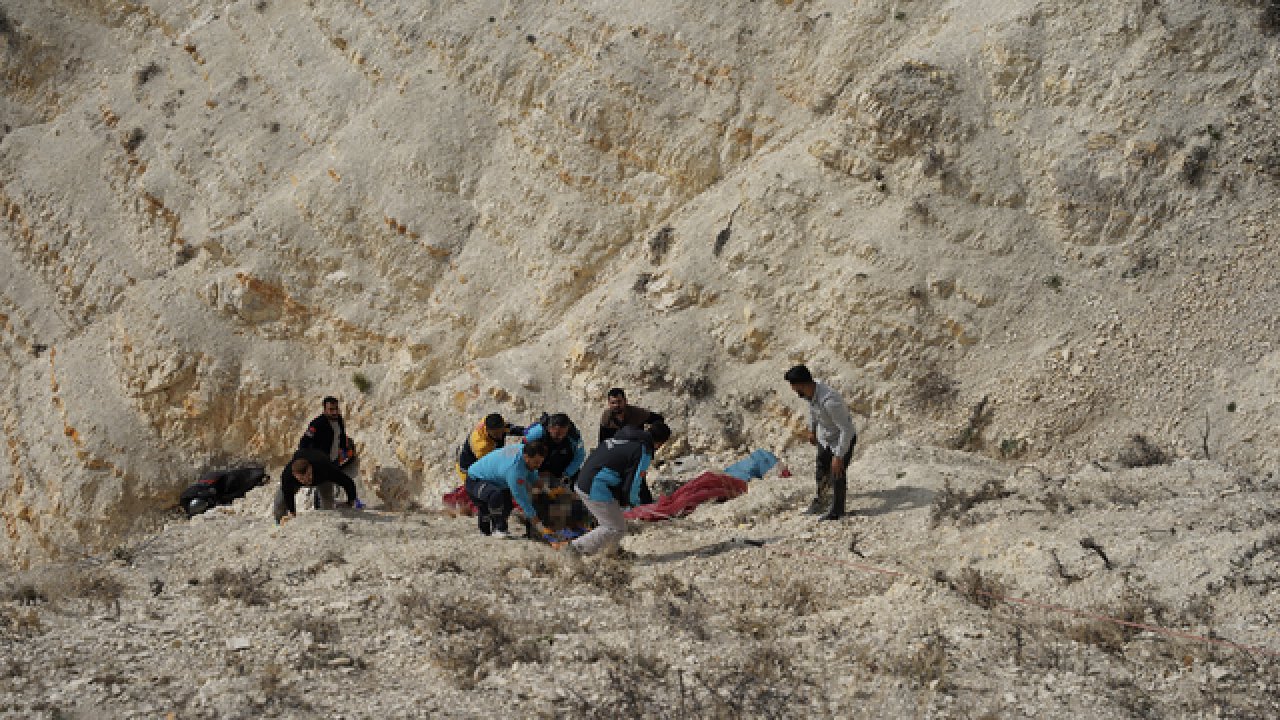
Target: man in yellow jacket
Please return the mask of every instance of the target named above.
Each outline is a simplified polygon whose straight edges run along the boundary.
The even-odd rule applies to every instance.
[[[524,436],[525,427],[510,425],[499,413],[491,413],[472,429],[458,451],[456,469],[463,482],[467,480],[467,469],[478,460],[494,450],[503,446],[508,435]]]

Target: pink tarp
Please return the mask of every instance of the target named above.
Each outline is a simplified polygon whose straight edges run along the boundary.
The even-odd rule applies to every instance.
[[[647,521],[656,521],[670,519],[688,514],[699,505],[711,501],[720,502],[737,497],[747,492],[748,484],[744,481],[729,475],[707,471],[685,484],[669,495],[662,496],[654,503],[633,508],[624,513],[626,518]]]

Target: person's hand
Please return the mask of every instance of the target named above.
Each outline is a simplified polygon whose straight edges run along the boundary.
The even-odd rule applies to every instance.
[[[533,522],[533,527],[535,531],[540,536],[544,537],[550,535],[550,531],[546,527],[541,521],[535,519]]]
[[[807,438],[809,444],[813,445],[817,445],[817,438],[815,432],[809,431]]]
[[[292,513],[288,513],[280,517],[277,521],[277,525],[283,525],[297,516]]]
[[[831,464],[831,472],[833,476],[839,476],[843,474],[845,470],[845,462],[843,457],[833,457]]]

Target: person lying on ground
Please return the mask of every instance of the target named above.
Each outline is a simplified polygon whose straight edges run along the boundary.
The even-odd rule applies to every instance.
[[[354,481],[348,476],[320,450],[311,448],[296,451],[292,459],[282,472],[281,483],[273,504],[273,514],[277,524],[296,516],[295,494],[303,487],[315,487],[320,509],[333,509],[335,505],[335,489],[341,486],[348,500],[342,505],[359,509],[365,507],[358,498]]]
[[[585,554],[592,554],[618,546],[627,532],[623,511],[624,506],[633,507],[640,504],[640,484],[655,452],[669,440],[672,432],[663,422],[656,422],[647,430],[625,426],[593,451],[588,457],[578,475],[576,491],[597,523],[596,528],[569,543],[557,544],[556,548],[567,548]]]
[[[461,479],[465,483],[468,469],[471,465],[496,449],[503,447],[508,435],[523,436],[526,428],[508,424],[501,414],[491,413],[478,423],[470,432],[458,450],[456,468]]]
[[[250,491],[271,481],[261,465],[246,465],[228,470],[207,472],[194,484],[188,487],[180,496],[180,504],[189,518],[198,515],[215,506],[231,504],[235,500],[243,497]]]
[[[548,532],[539,520],[530,495],[530,489],[538,479],[538,470],[547,456],[548,448],[543,440],[535,440],[524,444],[499,449],[486,455],[469,466],[465,483],[466,492],[477,508],[477,524],[481,533],[504,539],[511,537],[508,528],[508,518],[517,506],[525,517],[532,520],[536,531],[541,535]]]

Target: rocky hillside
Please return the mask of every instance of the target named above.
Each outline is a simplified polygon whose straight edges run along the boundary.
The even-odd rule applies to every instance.
[[[448,484],[452,448],[477,416],[496,409],[518,419],[561,408],[589,427],[610,385],[626,386],[634,402],[666,412],[680,437],[672,453],[791,447],[802,410],[779,380],[785,366],[803,359],[857,403],[867,447],[887,438],[1063,467],[1113,458],[1135,433],[1171,457],[1204,458],[1256,473],[1274,467],[1280,435],[1276,194],[1280,191],[1280,10],[1272,0],[911,2],[554,3],[245,0],[213,6],[188,0],[9,0],[0,10],[0,304],[5,462],[0,464],[1,555],[16,566],[103,549],[150,525],[201,467],[243,457],[280,467],[323,394],[340,394],[365,458],[362,482],[385,497],[429,505]]]
[[[1050,476],[969,454],[884,442],[853,464],[852,519],[819,524],[795,511],[807,501],[806,484],[773,476],[752,482],[748,494],[673,522],[632,527],[623,555],[579,560],[530,542],[481,537],[472,520],[418,512],[306,512],[279,528],[266,516],[272,488],[260,488],[234,506],[185,520],[96,556],[7,575],[0,585],[0,718],[465,718],[518,717],[717,718],[1029,718],[1121,720],[1153,718],[1262,718],[1280,715],[1280,627],[1275,598],[1280,577],[1279,484],[1197,460],[1136,469],[1090,466]]]

